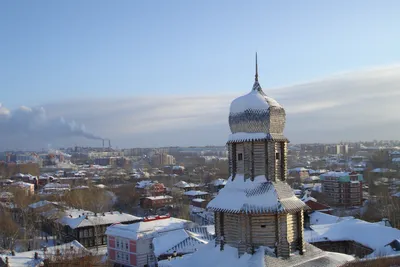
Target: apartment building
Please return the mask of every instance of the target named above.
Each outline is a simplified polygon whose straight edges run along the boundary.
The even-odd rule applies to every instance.
[[[322,190],[327,196],[329,201],[332,205],[341,206],[358,206],[362,204],[362,192],[363,176],[355,172],[328,172],[321,175],[320,178],[322,185]]]

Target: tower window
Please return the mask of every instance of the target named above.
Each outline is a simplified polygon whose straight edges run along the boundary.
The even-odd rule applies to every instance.
[[[266,228],[266,225],[261,225],[261,228]]]
[[[244,154],[240,153],[238,155],[238,161],[242,161],[243,159],[243,155]]]
[[[276,160],[279,160],[279,153],[276,153]]]

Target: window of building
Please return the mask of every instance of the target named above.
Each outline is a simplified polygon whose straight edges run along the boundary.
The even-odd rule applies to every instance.
[[[276,160],[279,160],[280,159],[278,151],[276,154],[275,152],[276,158]]]
[[[120,245],[119,238],[117,238],[116,243],[116,248],[120,248]]]
[[[240,153],[238,155],[238,161],[242,161],[243,159],[243,155],[244,154]]]
[[[261,225],[261,228],[266,228],[266,225]]]

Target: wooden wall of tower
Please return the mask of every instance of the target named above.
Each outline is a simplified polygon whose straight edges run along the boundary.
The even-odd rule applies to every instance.
[[[246,178],[252,178],[260,175],[264,175],[269,179],[274,181],[279,180],[285,181],[287,177],[287,141],[266,141],[251,141],[239,143],[232,143],[228,144],[229,160],[229,171],[230,175],[241,174]],[[238,158],[240,153],[242,156],[241,160]]]

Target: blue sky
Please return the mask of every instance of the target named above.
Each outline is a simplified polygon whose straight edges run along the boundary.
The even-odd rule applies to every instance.
[[[258,51],[259,55],[261,82],[265,88],[285,85],[321,77],[332,73],[397,62],[400,58],[400,36],[399,1],[241,1],[103,1],[99,0],[73,1],[17,1],[1,1],[0,6],[0,86],[2,93],[1,102],[11,108],[21,105],[37,105],[65,98],[129,96],[161,94],[166,95],[205,95],[230,92],[239,93],[249,90],[253,74],[254,51]]]
[[[368,89],[369,93],[383,89],[381,84],[389,84],[388,95],[395,95],[397,81],[393,73],[399,70],[388,67],[400,62],[400,20],[398,15],[400,1],[337,0],[267,1],[206,0],[202,1],[104,1],[100,0],[42,1],[15,1],[0,1],[0,104],[0,114],[14,110],[22,105],[30,107],[44,106],[48,114],[55,114],[84,124],[96,134],[122,140],[121,145],[130,141],[137,128],[128,130],[122,127],[134,122],[136,117],[146,112],[146,107],[135,111],[141,96],[147,99],[158,98],[147,106],[161,105],[160,98],[173,96],[184,100],[165,101],[169,106],[164,106],[159,113],[151,113],[151,121],[163,121],[165,113],[183,114],[188,110],[187,106],[174,107],[174,101],[197,101],[192,116],[206,112],[200,105],[213,107],[222,117],[217,121],[224,127],[216,143],[224,142],[228,133],[226,119],[229,103],[233,98],[250,90],[254,75],[254,53],[258,50],[261,85],[268,94],[274,88],[273,96],[289,104],[289,110],[299,110],[293,106],[303,93],[312,98],[311,92],[319,93],[309,82],[328,78],[337,73],[350,72],[344,80],[332,84],[321,84],[321,88],[333,93],[338,89],[358,93],[347,97],[358,99],[368,73],[382,83]],[[316,112],[315,107],[332,107],[336,105],[325,101],[320,95],[312,101],[314,106],[300,109]],[[165,138],[159,145],[177,145],[184,137]],[[129,99],[125,104],[134,110],[117,109],[117,99]],[[292,133],[296,141],[311,140],[305,132],[302,136]],[[119,124],[109,128],[106,116],[112,124],[120,116],[124,118]],[[150,125],[148,129],[156,133],[164,129],[160,126]],[[195,144],[188,127],[187,143]],[[36,115],[42,120],[46,112],[37,109]],[[214,142],[211,135],[201,142],[209,144]],[[369,69],[362,75],[350,74],[364,69]],[[371,75],[370,68],[384,67]],[[285,90],[294,84],[296,90]],[[309,88],[309,92],[302,92],[302,88]],[[203,121],[211,121],[214,115]],[[202,100],[194,100],[197,95]],[[177,135],[172,130],[170,136]],[[172,124],[177,118],[174,114]],[[289,111],[289,120],[293,118]]]

